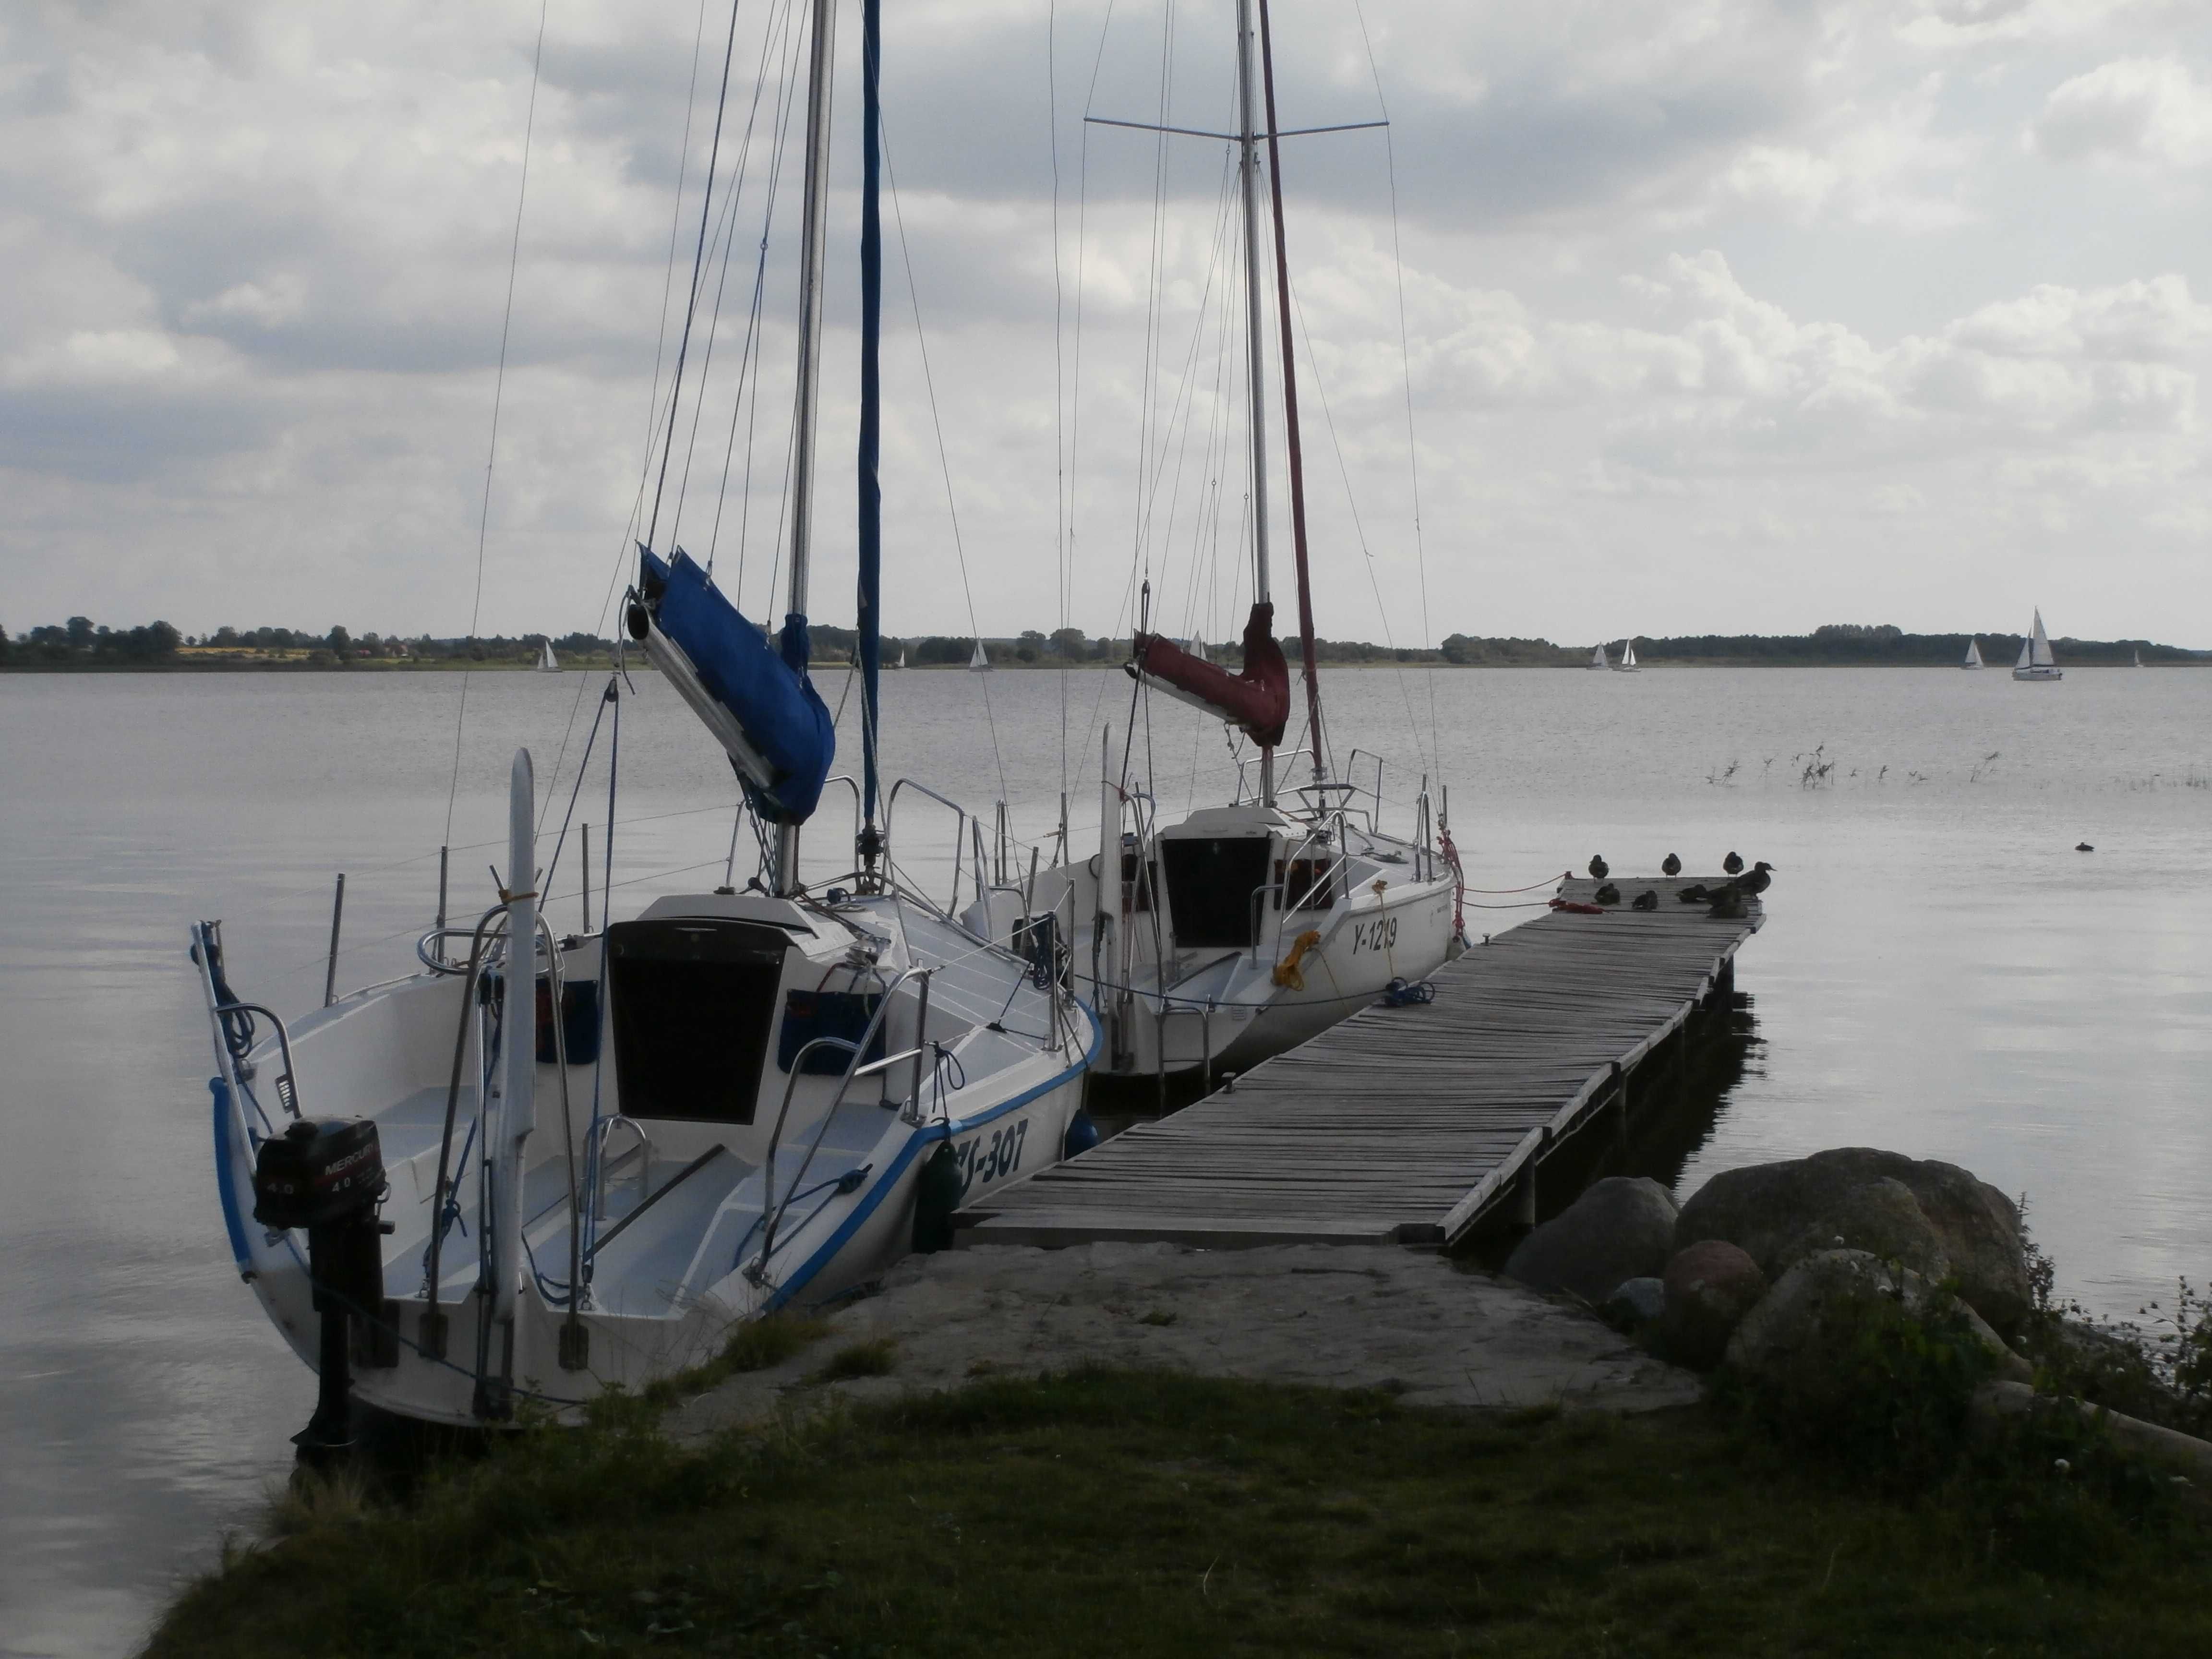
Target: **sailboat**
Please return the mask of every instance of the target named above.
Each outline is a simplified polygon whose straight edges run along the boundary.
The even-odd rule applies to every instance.
[[[2132,665],[2136,668],[2141,668],[2143,665],[2140,654],[2140,651],[2138,647],[2133,653],[2133,659]]]
[[[907,666],[905,648],[902,641],[900,645],[896,660],[884,665],[889,669],[894,671],[903,671]]]
[[[641,549],[625,627],[725,748],[762,835],[764,867],[753,887],[657,898],[635,917],[558,938],[539,900],[560,865],[538,836],[532,758],[519,750],[509,771],[506,872],[483,908],[423,934],[421,972],[289,1019],[232,991],[219,921],[197,924],[191,942],[214,1035],[216,1183],[236,1267],[298,1355],[320,1373],[319,1404],[302,1444],[344,1445],[354,1401],[422,1420],[476,1425],[510,1421],[526,1401],[562,1413],[611,1387],[641,1388],[718,1353],[736,1322],[848,1291],[912,1247],[941,1248],[960,1197],[1056,1160],[1068,1144],[1098,1023],[1038,961],[976,939],[941,905],[900,884],[892,859],[891,809],[908,781],[881,789],[877,762],[880,520],[876,476],[880,277],[877,100],[878,0],[865,0],[859,611],[864,744],[855,870],[830,887],[801,880],[799,843],[834,761],[834,722],[805,672],[835,0],[812,0],[785,625],[771,642],[685,554]]]
[[[2032,633],[2023,642],[2020,656],[2012,672],[2014,681],[2054,682],[2063,678],[2063,672],[2057,666],[2053,652],[2039,608],[2035,611]]]
[[[969,672],[993,672],[993,666],[989,660],[982,641],[979,637],[975,642],[973,654],[968,665]]]
[[[1197,635],[1194,634],[1185,642],[1182,648],[1193,660],[1202,663],[1209,661],[1203,642]]]
[[[1978,640],[1970,638],[1969,645],[1964,659],[1960,665],[1962,670],[1978,671],[1985,665],[1978,647]]]
[[[1234,799],[1162,827],[1142,783],[1120,784],[1109,750],[1102,754],[1097,852],[1037,874],[1021,897],[989,893],[970,913],[976,932],[1002,939],[1041,915],[1071,917],[1073,983],[1104,1020],[1107,1045],[1096,1069],[1127,1077],[1243,1071],[1372,1003],[1393,980],[1419,981],[1455,951],[1456,864],[1423,781],[1412,795],[1412,834],[1384,831],[1379,762],[1374,787],[1329,775],[1316,648],[1279,145],[1267,0],[1237,0],[1239,147],[1253,593],[1236,672],[1140,626],[1126,668],[1139,684],[1205,709],[1258,746],[1256,768],[1242,768]],[[1290,666],[1273,635],[1267,495],[1267,357],[1260,243],[1263,142],[1271,198],[1280,380],[1302,664],[1310,751],[1291,763],[1310,769],[1309,781],[1280,787],[1277,766],[1292,705]]]
[[[1621,658],[1614,665],[1615,672],[1638,672],[1638,663],[1633,649],[1632,640],[1624,641],[1624,651]]]
[[[535,665],[536,672],[545,673],[558,673],[562,672],[555,656],[550,640],[542,643],[540,657]]]
[[[1587,667],[1594,671],[1610,671],[1613,665],[1604,644],[1601,642],[1594,650],[1593,656]]]

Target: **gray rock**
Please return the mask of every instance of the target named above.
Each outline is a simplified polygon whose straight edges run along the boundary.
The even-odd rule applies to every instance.
[[[1827,1346],[1837,1335],[1840,1312],[1850,1304],[1881,1297],[1898,1297],[1909,1312],[1929,1310],[1936,1293],[1927,1280],[1917,1273],[1887,1263],[1865,1250],[1832,1249],[1808,1255],[1785,1273],[1737,1327],[1725,1350],[1727,1364],[1747,1375],[1817,1393],[1832,1371]],[[2031,1381],[2033,1370],[1969,1307],[1961,1307],[1970,1330],[1998,1361],[1997,1375],[2005,1380]]]
[[[1607,1297],[1598,1310],[1602,1319],[1619,1330],[1634,1332],[1662,1320],[1668,1296],[1662,1279],[1644,1275],[1624,1281]]]
[[[1660,1330],[1660,1349],[1677,1364],[1704,1371],[1721,1364],[1735,1328],[1766,1294],[1769,1282],[1755,1261],[1741,1249],[1722,1240],[1705,1240],[1678,1252],[1669,1262],[1663,1279],[1664,1314]]]
[[[1505,1275],[1539,1290],[1569,1292],[1595,1306],[1626,1279],[1660,1275],[1672,1250],[1677,1211],[1670,1194],[1655,1181],[1641,1177],[1610,1177],[1595,1182],[1562,1213],[1534,1229],[1514,1251],[1504,1267]]]
[[[1999,1331],[2015,1331],[2032,1307],[2017,1208],[2003,1194],[1957,1166],[1873,1149],[1847,1148],[1821,1152],[1807,1158],[1745,1168],[1715,1176],[1682,1209],[1676,1242],[1684,1246],[1705,1239],[1723,1239],[1744,1249],[1772,1279],[1812,1254],[1842,1246],[1866,1249],[1937,1279],[1955,1275],[1963,1300]]]

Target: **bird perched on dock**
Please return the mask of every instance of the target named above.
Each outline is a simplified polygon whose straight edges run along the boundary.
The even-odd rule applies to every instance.
[[[1658,896],[1655,890],[1646,890],[1636,896],[1632,902],[1632,908],[1639,911],[1656,911],[1658,908]]]
[[[1725,872],[1732,876],[1741,872],[1745,867],[1743,861],[1736,852],[1732,850],[1726,854],[1722,865]]]
[[[1708,915],[1715,919],[1743,920],[1747,915],[1745,893],[1738,884],[1731,882],[1712,890],[1710,895],[1711,903]]]
[[[1670,852],[1662,862],[1662,873],[1670,878],[1680,874],[1682,867],[1681,860],[1674,854]]]
[[[1621,896],[1618,887],[1607,881],[1600,886],[1593,896],[1595,902],[1601,905],[1614,905],[1619,903]]]
[[[1737,878],[1732,885],[1746,896],[1754,896],[1762,893],[1771,885],[1772,866],[1765,861],[1759,861],[1747,872]]]
[[[1711,896],[1709,890],[1702,884],[1692,884],[1678,890],[1676,896],[1680,902],[1686,903],[1708,902]]]
[[[1603,881],[1609,872],[1609,866],[1601,854],[1593,856],[1588,866],[1589,875],[1594,879]]]

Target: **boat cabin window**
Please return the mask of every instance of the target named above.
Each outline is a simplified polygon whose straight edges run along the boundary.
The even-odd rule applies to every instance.
[[[1220,947],[1249,948],[1255,943],[1257,909],[1254,894],[1266,885],[1270,840],[1263,836],[1216,838],[1170,838],[1158,842],[1173,931],[1177,945],[1184,949]]]
[[[666,918],[617,923],[606,930],[606,956],[617,1073],[623,1109],[629,1117],[750,1125],[775,1018],[788,936],[778,927],[721,918]]]
[[[1334,902],[1338,861],[1325,855],[1320,858],[1301,858],[1275,861],[1276,881],[1281,885],[1285,909],[1325,910]]]

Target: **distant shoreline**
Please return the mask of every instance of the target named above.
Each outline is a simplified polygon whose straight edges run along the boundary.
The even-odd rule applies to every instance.
[[[114,662],[0,664],[0,674],[74,677],[91,675],[303,674],[492,673],[529,674],[541,672],[532,663],[374,659],[349,662],[227,660],[216,661]],[[1812,657],[1800,659],[1713,657],[1647,659],[1632,672],[1660,672],[1682,668],[1904,670],[1960,670],[1958,664],[1901,661],[1844,661]],[[1432,659],[1405,662],[1386,659],[1322,661],[1321,668],[1344,671],[1423,670],[1595,672],[1589,665],[1516,661],[1456,663]],[[1093,660],[1065,664],[1048,662],[993,664],[993,673],[1118,671],[1121,662]],[[2212,653],[2203,656],[2142,663],[2143,669],[2212,669]],[[963,664],[928,664],[882,671],[884,674],[967,672]],[[2126,662],[2092,659],[2063,663],[2064,671],[2124,670],[2139,665]],[[561,673],[611,672],[611,659],[563,662]],[[848,662],[835,659],[809,665],[811,673],[824,674],[847,670]],[[627,672],[656,672],[641,651],[626,660]],[[1982,672],[2008,678],[2009,669],[1994,663]]]

